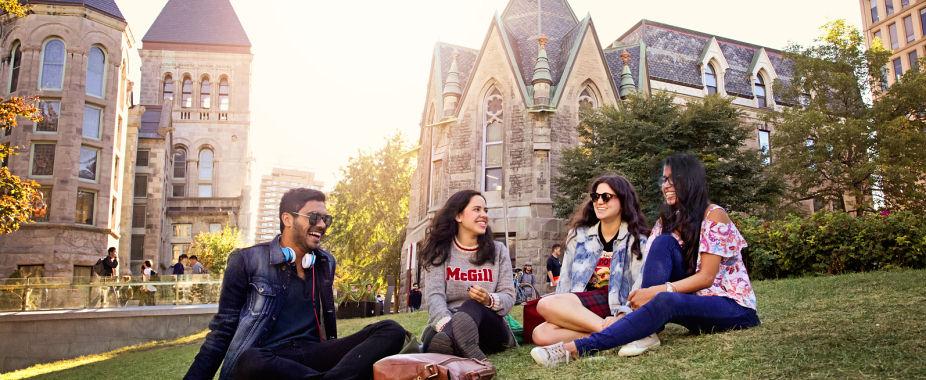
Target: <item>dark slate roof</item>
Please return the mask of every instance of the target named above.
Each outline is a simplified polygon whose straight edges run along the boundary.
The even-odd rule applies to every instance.
[[[532,78],[538,50],[538,39],[542,33],[548,37],[546,48],[548,58],[551,64],[551,75],[554,83],[559,83],[562,74],[563,63],[567,60],[561,56],[568,54],[568,50],[564,50],[564,41],[569,33],[574,31],[578,21],[566,0],[511,0],[508,4],[501,17],[505,30],[523,79],[527,85]]]
[[[124,16],[114,0],[21,0],[22,3],[68,5],[82,5],[113,17],[125,22]]]
[[[653,79],[698,88],[703,87],[700,63],[701,55],[712,37],[716,38],[722,52],[730,67],[725,73],[725,90],[730,94],[748,98],[752,98],[751,66],[762,46],[760,46],[643,19],[617,40],[612,46],[637,44],[641,41],[646,44],[646,60],[649,77]],[[790,83],[793,72],[792,64],[783,55],[780,50],[764,48],[780,80],[786,84]],[[611,66],[612,73],[618,84],[620,71]],[[637,62],[639,51],[630,51],[633,56],[632,65]],[[621,63],[617,57],[617,68]]]
[[[145,111],[141,116],[141,125],[139,131],[139,137],[144,138],[162,138],[158,132],[161,119],[161,113],[162,109],[160,105],[145,105]]]
[[[436,52],[440,70],[440,78],[442,82],[446,80],[453,58],[454,53],[456,53],[460,80],[460,88],[465,89],[472,76],[472,72],[476,62],[479,52],[478,50],[450,44],[438,42],[436,48]],[[440,83],[438,88],[443,89],[443,83]]]
[[[641,85],[639,79],[640,62],[639,58],[640,52],[639,44],[625,47],[616,46],[609,48],[603,50],[604,56],[610,72],[612,76],[612,80],[615,87],[619,92],[621,80],[621,74],[623,70],[623,63],[620,58],[620,54],[626,49],[632,58],[628,63],[630,67],[633,80],[639,92]]]
[[[228,0],[169,0],[142,40],[144,42],[155,42],[210,45],[251,47],[251,43],[234,10]]]

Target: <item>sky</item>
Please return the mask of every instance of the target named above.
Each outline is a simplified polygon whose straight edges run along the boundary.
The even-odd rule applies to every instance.
[[[364,0],[309,1],[301,0],[230,0],[252,43],[251,141],[258,178],[275,166],[311,170],[331,190],[351,156],[377,150],[388,136],[401,132],[410,144],[417,144],[434,44],[439,41],[480,49],[494,14],[503,12],[508,0]],[[602,46],[606,46],[643,18],[781,50],[790,43],[809,44],[820,35],[820,25],[841,18],[861,29],[861,14],[857,0],[781,0],[777,1],[725,0],[700,1],[680,0],[639,1],[575,0],[569,2],[578,18],[591,14]],[[116,0],[141,48],[141,40],[167,0]],[[140,83],[138,69],[140,62],[136,61],[134,82]]]

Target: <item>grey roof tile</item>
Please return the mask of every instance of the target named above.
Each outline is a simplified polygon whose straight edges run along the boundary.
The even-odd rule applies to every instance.
[[[156,42],[247,47],[252,46],[229,0],[169,0],[143,38],[142,42]]]
[[[120,20],[125,21],[124,17],[114,0],[26,0],[22,3],[58,4],[65,5],[83,5],[116,18]]]
[[[630,67],[634,82],[638,90],[642,87],[639,81],[640,59],[639,61],[640,49],[639,45],[624,47],[616,47],[603,50],[606,63],[612,76],[612,80],[615,88],[619,89],[621,81],[620,75],[623,69],[623,63],[620,58],[620,54],[626,49],[632,58],[628,63]]]
[[[566,62],[562,56],[569,52],[563,50],[564,40],[567,34],[572,31],[578,22],[571,8],[565,0],[511,0],[501,17],[523,79],[527,84],[531,80],[538,50],[538,39],[541,34],[546,35],[548,39],[546,50],[551,66],[551,75],[554,83],[559,83],[563,68],[561,62]]]
[[[439,60],[442,81],[446,79],[453,59],[453,55],[457,53],[457,59],[460,81],[460,87],[465,89],[472,76],[472,72],[476,62],[479,52],[478,50],[440,42],[437,45],[437,52]],[[443,83],[441,83],[439,88],[443,88]]]

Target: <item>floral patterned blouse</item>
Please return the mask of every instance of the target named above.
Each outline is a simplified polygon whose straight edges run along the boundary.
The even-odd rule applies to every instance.
[[[705,296],[722,296],[732,299],[740,305],[753,309],[757,308],[756,298],[740,251],[746,247],[747,243],[733,223],[721,223],[705,219],[701,224],[699,251],[720,256],[722,258],[716,278],[710,287],[698,291],[694,294]],[[654,225],[649,241],[654,241],[656,237],[662,234],[661,220]],[[709,214],[721,206],[712,205],[706,214]],[[678,234],[673,232],[673,236],[683,245],[681,238]],[[699,256],[697,262],[698,271],[700,269],[701,261]],[[644,249],[648,251],[648,246]]]

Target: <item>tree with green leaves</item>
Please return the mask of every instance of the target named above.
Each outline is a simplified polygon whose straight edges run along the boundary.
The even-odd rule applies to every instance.
[[[794,80],[788,86],[778,85],[782,97],[805,98],[804,107],[790,107],[773,114],[770,120],[776,127],[771,140],[775,157],[774,168],[788,181],[787,195],[793,201],[813,198],[833,203],[838,209],[861,213],[873,211],[877,205],[874,201],[882,194],[885,207],[896,209],[926,209],[926,148],[926,73],[920,70],[910,70],[891,87],[885,89],[881,84],[881,72],[890,53],[878,44],[866,50],[861,33],[841,19],[822,26],[823,34],[811,47],[793,45],[787,49],[788,57],[794,64]]]
[[[328,197],[328,207],[334,218],[333,226],[328,230],[325,246],[339,259],[336,283],[340,293],[346,293],[352,284],[363,288],[365,284],[374,284],[374,288],[379,288],[386,283],[387,278],[398,278],[400,270],[400,254],[409,207],[409,191],[412,172],[412,150],[398,133],[386,140],[386,144],[373,153],[360,152],[349,160],[348,164],[341,171],[341,178]]]
[[[0,169],[0,235],[10,233],[18,230],[22,224],[32,222],[34,216],[42,216],[45,212],[45,205],[37,182],[17,176],[4,164]],[[0,130],[10,129],[18,126],[18,119],[22,117],[36,122],[40,120],[36,106],[36,99],[25,99],[17,97],[6,99],[0,98]],[[10,156],[18,154],[17,148],[3,143],[0,147],[0,162],[7,163]]]
[[[211,274],[223,274],[225,270],[230,253],[235,249],[241,247],[240,232],[237,228],[226,226],[221,231],[211,232],[201,232],[194,237],[194,241],[190,249],[191,255],[196,255],[198,259]]]
[[[700,158],[705,166],[712,201],[732,211],[764,213],[773,208],[781,191],[781,182],[766,169],[761,152],[744,146],[755,127],[744,123],[740,113],[731,103],[731,99],[713,95],[691,102],[683,106],[674,103],[672,95],[664,92],[655,92],[650,96],[630,96],[620,108],[609,106],[584,113],[578,129],[581,145],[564,150],[559,170],[560,174],[556,179],[555,209],[558,217],[567,217],[581,200],[587,197],[588,185],[598,175],[610,172],[618,173],[628,178],[638,191],[644,211],[651,217],[655,216],[662,199],[658,184],[662,160],[675,152],[689,152]]]

